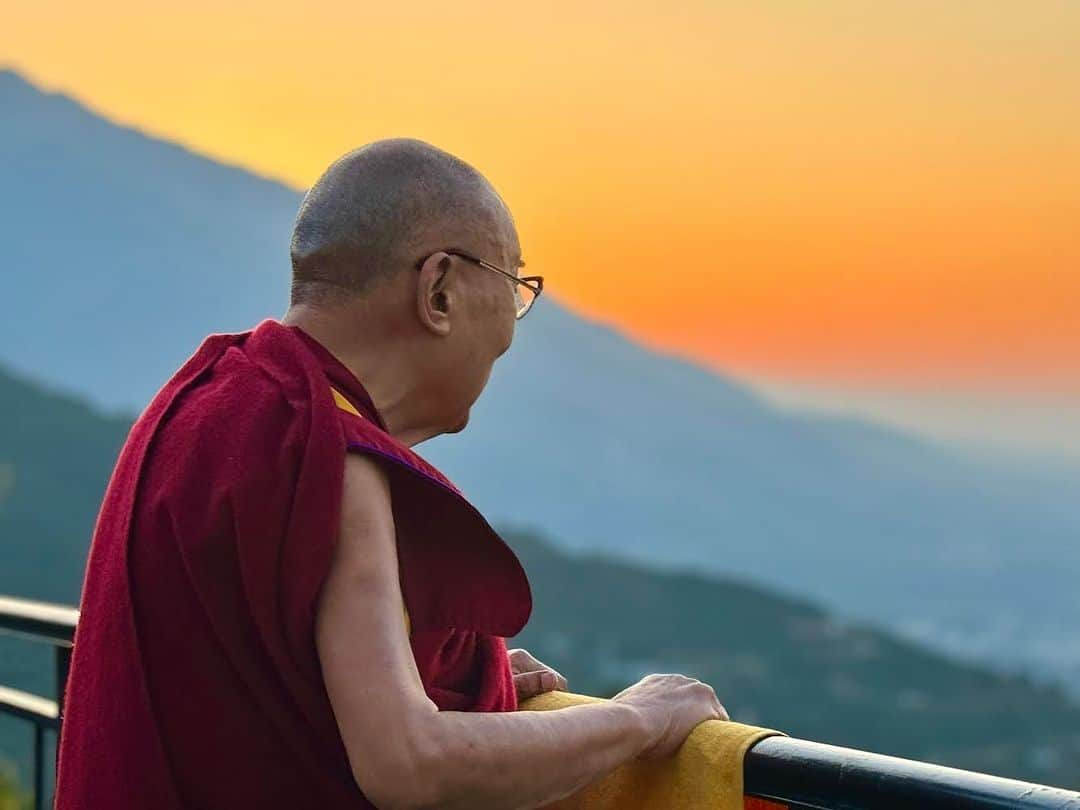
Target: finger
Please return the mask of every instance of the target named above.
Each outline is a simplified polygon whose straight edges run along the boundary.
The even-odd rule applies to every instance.
[[[556,686],[555,674],[549,670],[541,669],[514,675],[515,688],[519,699],[523,699],[554,690]]]
[[[518,699],[521,700],[540,694],[544,692],[542,677],[543,673],[539,671],[533,671],[531,672],[519,673],[514,675],[514,683]]]
[[[567,691],[568,687],[567,679],[559,672],[549,667],[545,667],[546,670],[551,673],[554,679],[554,684],[552,690]]]
[[[555,672],[556,680],[556,684],[555,689],[561,691],[568,691],[568,681],[562,674]]]
[[[721,703],[717,702],[718,713],[719,715],[719,719],[726,721],[731,720],[726,709]]]
[[[520,673],[543,669],[544,665],[528,652],[527,650],[519,648],[509,651],[509,655],[512,669],[515,673]]]

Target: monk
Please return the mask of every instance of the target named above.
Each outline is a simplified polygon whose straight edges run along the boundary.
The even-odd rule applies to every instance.
[[[531,609],[530,587],[516,556],[454,485],[411,448],[434,436],[462,431],[497,359],[510,349],[517,322],[542,291],[542,279],[525,276],[514,219],[490,183],[469,164],[422,141],[393,138],[354,150],[332,164],[304,198],[293,232],[291,305],[285,315],[242,333],[211,335],[163,387],[136,422],[121,452],[99,514],[88,560],[60,740],[56,807],[60,810],[223,808],[533,808],[568,797],[630,760],[668,757],[702,721],[728,717],[710,686],[680,675],[651,675],[607,701],[545,711],[517,711],[520,700],[568,686],[562,675],[504,641],[524,627]]]

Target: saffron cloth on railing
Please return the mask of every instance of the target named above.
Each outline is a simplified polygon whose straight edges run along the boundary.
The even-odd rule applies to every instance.
[[[783,733],[729,721],[712,720],[699,724],[674,756],[656,760],[631,760],[574,795],[548,806],[548,810],[743,810],[743,760],[749,748],[762,739]],[[531,698],[520,705],[519,710],[534,711],[559,709],[604,700],[600,698],[564,692],[550,692]]]

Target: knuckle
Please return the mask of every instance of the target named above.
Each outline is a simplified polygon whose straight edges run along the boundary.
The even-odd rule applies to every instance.
[[[535,673],[523,673],[515,676],[514,680],[516,688],[519,693],[529,694],[533,694],[537,691],[536,687],[537,685]]]

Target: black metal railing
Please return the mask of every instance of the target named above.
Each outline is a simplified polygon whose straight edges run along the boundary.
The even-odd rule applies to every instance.
[[[1080,810],[1080,793],[935,765],[785,737],[767,737],[749,750],[744,765],[747,808],[806,810],[1000,810],[1004,808],[1037,808],[1041,810]],[[44,808],[45,777],[44,736],[48,730],[59,732],[71,647],[79,612],[73,608],[0,596],[0,631],[55,646],[56,700],[0,686],[0,711],[34,723],[34,807]]]
[[[46,781],[45,744],[47,732],[59,733],[73,638],[79,612],[73,608],[46,603],[0,596],[0,633],[18,636],[31,641],[48,643],[54,647],[55,685],[55,698],[45,697],[0,685],[0,713],[18,717],[31,723],[33,727],[33,807],[38,810],[45,807],[45,787]]]
[[[1012,808],[1031,808],[1063,810],[1080,810],[1080,793],[968,771],[786,737],[769,737],[752,746],[744,761],[744,790],[746,795],[764,800],[758,806],[764,810],[771,808],[830,810],[973,810]]]

